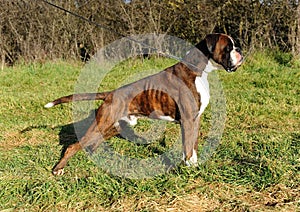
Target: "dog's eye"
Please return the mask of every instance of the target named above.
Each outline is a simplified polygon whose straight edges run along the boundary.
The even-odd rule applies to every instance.
[[[225,50],[226,52],[230,52],[232,48],[230,46],[226,46]]]

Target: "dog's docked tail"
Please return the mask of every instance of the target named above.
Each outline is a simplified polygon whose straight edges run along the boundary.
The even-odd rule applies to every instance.
[[[62,97],[55,100],[46,104],[44,107],[46,108],[50,108],[56,105],[66,103],[77,101],[81,101],[96,100],[103,100],[107,97],[110,92],[103,92],[99,93],[84,93],[74,94],[67,96]]]

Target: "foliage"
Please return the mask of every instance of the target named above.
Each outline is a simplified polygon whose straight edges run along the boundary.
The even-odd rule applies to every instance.
[[[281,51],[296,53],[300,51],[299,37],[300,33],[300,7],[297,0],[282,1],[272,0],[263,1],[255,0],[230,0],[226,1],[216,0],[204,0],[200,1],[184,0],[164,0],[160,1],[144,0],[135,0],[127,4],[120,0],[87,1],[83,0],[50,1],[91,20],[112,30],[98,28],[71,15],[56,9],[44,3],[40,0],[34,1],[21,0],[13,1],[1,0],[0,14],[3,14],[0,23],[0,51],[3,67],[5,63],[12,64],[20,58],[27,61],[42,61],[46,59],[61,58],[78,58],[78,44],[84,44],[91,54],[97,49],[121,37],[121,35],[127,36],[135,34],[156,33],[166,33],[195,43],[202,39],[206,34],[213,32],[223,32],[231,35],[238,40],[244,49],[256,48],[261,49],[279,47]]]

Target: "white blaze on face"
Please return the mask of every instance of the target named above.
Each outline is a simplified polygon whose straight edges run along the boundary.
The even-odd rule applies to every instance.
[[[237,65],[239,61],[237,56],[238,52],[236,51],[235,46],[234,48],[230,53],[231,60],[233,65],[236,66]]]
[[[237,49],[235,46],[234,48],[231,52],[230,55],[233,66],[237,66],[241,65],[242,61],[242,55],[235,49]]]
[[[237,47],[235,47],[233,39],[230,37],[229,37],[233,45],[233,49],[230,53],[231,60],[233,65],[236,66],[240,64],[238,63],[241,63],[242,58],[241,54],[237,51]]]

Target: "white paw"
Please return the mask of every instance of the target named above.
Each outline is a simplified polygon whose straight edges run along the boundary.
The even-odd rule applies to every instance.
[[[183,158],[185,162],[186,166],[197,166],[198,164],[197,156],[197,152],[194,150],[193,149],[193,153],[191,157],[191,159],[190,157],[187,161],[185,158],[185,156],[184,154],[184,158]]]
[[[53,175],[60,176],[64,174],[64,169],[57,169],[59,170],[52,171]]]

